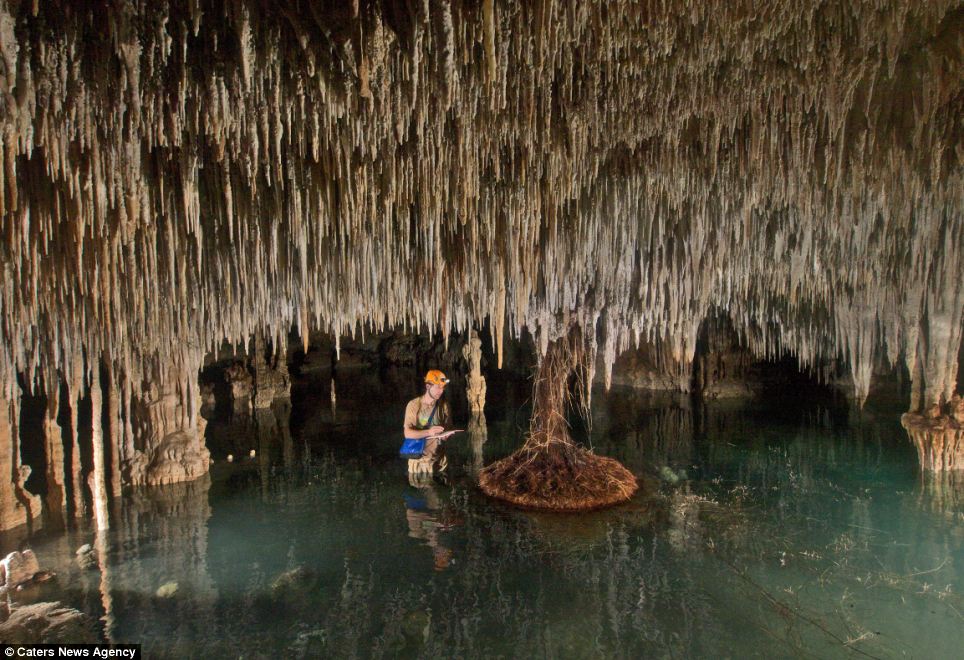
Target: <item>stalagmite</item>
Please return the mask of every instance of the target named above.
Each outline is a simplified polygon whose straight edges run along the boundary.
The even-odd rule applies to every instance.
[[[83,362],[79,355],[72,360],[71,377],[67,391],[70,402],[71,447],[70,476],[72,495],[71,515],[76,516],[82,515],[86,511],[86,507],[84,495],[85,483],[82,477],[82,464],[80,452],[79,423],[79,411],[82,376]]]
[[[469,372],[467,382],[467,395],[469,407],[473,414],[480,413],[484,410],[486,390],[486,380],[481,374],[481,348],[482,344],[477,332],[473,329],[470,333],[469,338],[462,350],[463,357],[469,366]]]

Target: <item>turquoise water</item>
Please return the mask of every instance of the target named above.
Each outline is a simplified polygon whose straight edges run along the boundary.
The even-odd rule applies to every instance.
[[[149,657],[381,657],[785,657],[960,658],[964,631],[964,483],[921,478],[914,451],[899,425],[900,406],[879,404],[858,415],[839,402],[803,395],[749,404],[692,405],[686,398],[654,397],[619,390],[594,392],[592,430],[575,429],[576,436],[599,452],[616,457],[641,476],[641,492],[627,505],[584,515],[546,515],[515,510],[487,500],[472,486],[476,469],[516,448],[527,421],[526,383],[492,381],[485,433],[463,434],[450,444],[450,477],[411,483],[395,457],[404,403],[414,392],[410,373],[363,378],[345,373],[338,378],[334,410],[325,380],[301,389],[287,426],[283,414],[246,421],[214,420],[207,431],[215,462],[209,477],[194,483],[137,491],[116,508],[100,569],[81,570],[73,561],[73,550],[96,537],[87,529],[40,533],[31,542],[42,563],[59,573],[53,596],[98,618],[105,635],[116,641],[142,643]]]

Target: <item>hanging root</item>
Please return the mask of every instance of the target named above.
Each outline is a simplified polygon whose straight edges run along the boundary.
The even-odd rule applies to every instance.
[[[638,488],[636,477],[616,460],[599,456],[574,444],[569,434],[565,416],[566,405],[570,401],[568,383],[570,373],[575,369],[581,386],[581,412],[588,416],[588,390],[594,353],[586,348],[581,332],[577,328],[566,336],[552,343],[541,363],[533,388],[534,409],[529,434],[523,447],[509,456],[486,467],[480,474],[479,486],[487,495],[523,507],[559,511],[580,511],[609,506],[629,499]]]

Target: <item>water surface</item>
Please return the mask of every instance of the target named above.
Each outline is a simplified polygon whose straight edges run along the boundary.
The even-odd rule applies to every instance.
[[[745,404],[694,405],[687,398],[647,396],[624,390],[594,393],[592,430],[574,429],[579,440],[621,460],[641,478],[642,489],[629,504],[583,515],[546,515],[515,510],[488,500],[473,487],[478,467],[516,448],[528,417],[526,383],[492,381],[484,436],[478,429],[451,442],[449,477],[410,482],[396,453],[404,403],[418,384],[410,373],[338,377],[335,407],[324,379],[295,391],[295,409],[250,419],[214,419],[207,430],[214,463],[209,477],[189,484],[139,490],[114,509],[114,526],[99,545],[104,551],[100,568],[81,570],[73,560],[74,549],[97,538],[87,527],[38,533],[31,542],[43,564],[59,572],[56,597],[96,617],[110,640],[141,643],[149,657],[276,657],[280,648],[294,657],[879,657],[958,657],[964,641],[964,484],[919,476],[914,451],[899,425],[899,407],[885,404],[856,415],[840,402],[803,396]]]

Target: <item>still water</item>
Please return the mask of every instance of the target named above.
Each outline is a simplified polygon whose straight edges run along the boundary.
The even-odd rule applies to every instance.
[[[404,404],[417,390],[417,380],[408,372],[366,376],[344,372],[336,380],[337,401],[332,403],[327,379],[296,390],[294,407],[246,420],[223,415],[208,426],[208,442],[216,461],[209,476],[195,483],[136,491],[116,509],[99,567],[80,569],[73,551],[96,538],[88,527],[38,534],[30,541],[43,566],[59,572],[54,597],[93,616],[111,641],[141,643],[148,657],[553,657],[568,658],[797,657],[956,658],[964,646],[964,483],[920,477],[914,451],[899,425],[900,402],[874,404],[859,415],[826,398],[802,396],[751,403],[697,405],[684,398],[655,397],[618,389],[594,392],[592,429],[575,428],[579,440],[622,461],[642,478],[640,493],[626,506],[583,515],[549,515],[518,511],[487,500],[473,486],[473,474],[484,464],[516,449],[528,420],[526,383],[491,381],[486,422],[450,442],[448,478],[410,482],[396,453]],[[463,397],[456,382],[449,394],[456,403]]]

